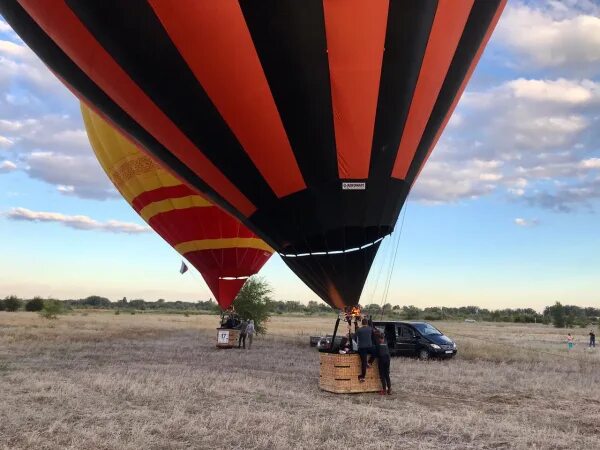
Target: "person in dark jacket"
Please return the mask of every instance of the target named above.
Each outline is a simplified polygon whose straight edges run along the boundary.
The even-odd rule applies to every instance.
[[[590,330],[589,337],[590,337],[589,346],[591,348],[595,348],[595,337],[596,337],[594,332],[592,331],[594,330]]]
[[[243,343],[243,348],[246,349],[246,339],[247,333],[248,321],[244,320],[241,325],[239,334],[238,347],[240,349]]]
[[[374,347],[372,338],[373,334],[373,329],[368,324],[368,320],[363,318],[362,322],[362,326],[357,330],[356,334],[358,342],[358,352],[360,357],[361,363],[361,373],[358,378],[361,383],[365,381],[366,372],[368,364],[368,356],[373,355],[374,351]]]
[[[383,335],[379,334],[378,337],[378,341],[376,347],[376,353],[378,360],[379,373],[382,386],[382,390],[380,392],[381,395],[391,395],[390,364],[390,356],[389,349],[386,343]]]

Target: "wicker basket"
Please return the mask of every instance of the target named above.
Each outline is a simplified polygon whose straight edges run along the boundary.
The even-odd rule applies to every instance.
[[[320,353],[320,370],[319,387],[323,390],[335,393],[353,393],[376,392],[382,389],[376,359],[371,369],[367,369],[365,382],[361,383],[358,379],[361,369],[360,358],[358,354],[342,354]]]
[[[219,348],[232,348],[238,345],[239,335],[239,330],[235,329],[221,328],[217,328],[217,342],[216,346]]]

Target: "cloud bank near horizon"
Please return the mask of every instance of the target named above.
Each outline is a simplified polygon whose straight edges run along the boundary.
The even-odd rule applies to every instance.
[[[73,229],[82,230],[90,230],[114,233],[137,234],[147,233],[151,231],[151,227],[134,223],[111,220],[105,222],[101,222],[84,215],[66,215],[54,212],[34,211],[21,207],[17,207],[10,210],[4,214],[10,220],[45,223],[57,223]]]

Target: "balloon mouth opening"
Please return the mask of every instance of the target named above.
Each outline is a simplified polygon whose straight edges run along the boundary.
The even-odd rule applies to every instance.
[[[223,276],[218,278],[220,280],[245,280],[249,278],[250,278],[250,276],[246,276],[232,277]]]
[[[342,254],[350,253],[360,251],[364,249],[372,246],[382,241],[386,237],[384,236],[379,238],[374,241],[370,242],[359,247],[355,247],[347,249],[328,251],[322,251],[301,253],[295,254],[283,253],[277,252],[282,257],[287,258],[291,258],[311,256],[329,255]]]

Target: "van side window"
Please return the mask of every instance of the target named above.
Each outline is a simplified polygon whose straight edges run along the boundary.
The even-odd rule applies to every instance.
[[[398,329],[398,335],[403,339],[411,339],[414,335],[414,333],[412,329],[408,327],[404,326],[399,326]]]

